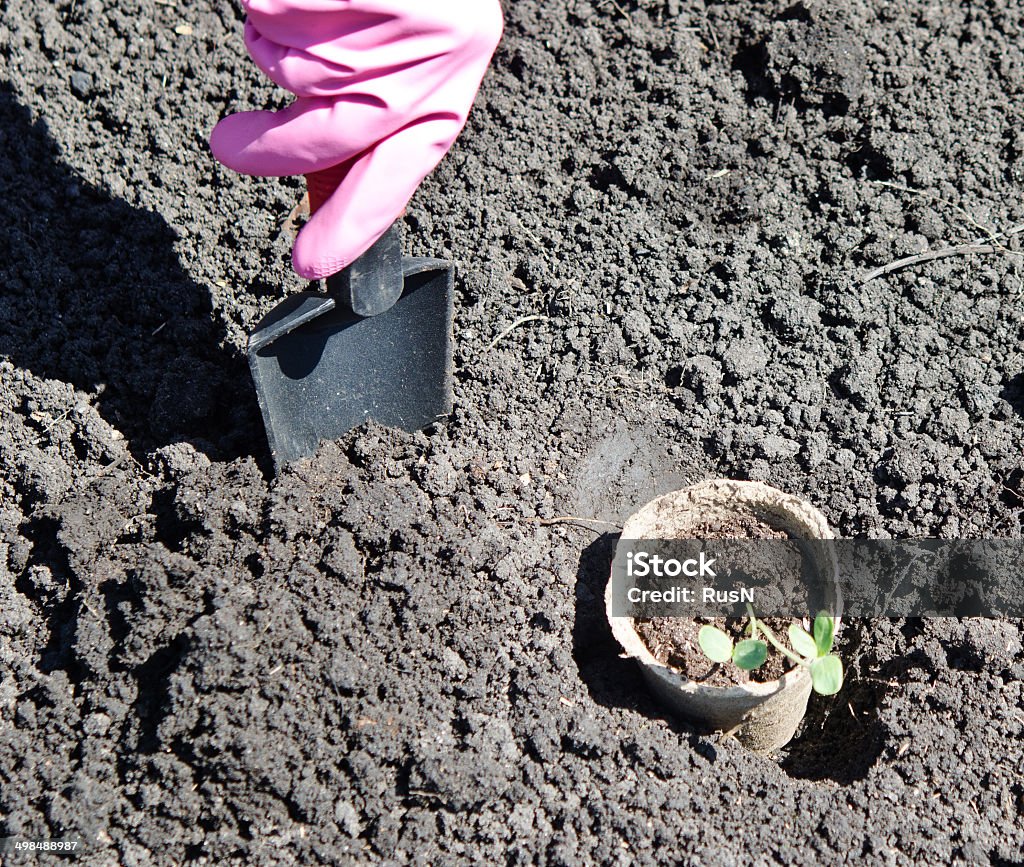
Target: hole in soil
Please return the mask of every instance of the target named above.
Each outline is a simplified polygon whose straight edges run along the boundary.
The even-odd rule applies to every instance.
[[[620,169],[610,161],[616,156],[610,152],[602,155],[603,164],[594,167],[591,172],[590,181],[592,187],[600,191],[606,192],[613,187],[617,187],[627,192],[631,191],[630,187]]]
[[[767,71],[768,55],[766,42],[762,39],[741,47],[734,55],[732,61],[732,67],[743,75],[747,86],[745,95],[747,103],[752,105],[758,97],[774,102],[779,99],[779,94]]]
[[[21,530],[22,534],[31,541],[33,546],[27,567],[15,583],[15,588],[34,603],[41,610],[49,635],[45,647],[41,650],[37,666],[41,672],[50,673],[56,670],[64,670],[73,684],[80,683],[83,674],[72,647],[77,619],[80,608],[79,598],[81,583],[72,569],[66,547],[59,538],[61,526],[60,521],[47,515],[31,519]],[[37,589],[27,577],[33,566],[44,566],[49,572],[54,587],[64,585],[67,591],[48,598],[42,597]]]
[[[109,634],[115,644],[120,644],[129,635],[130,627],[127,618],[121,607],[122,603],[128,603],[133,609],[137,610],[139,606],[139,601],[137,596],[128,585],[112,579],[103,582],[97,587],[104,600]],[[111,670],[125,670],[123,666],[117,665],[111,659]]]
[[[189,529],[178,517],[175,506],[175,491],[172,487],[157,491],[152,495],[149,511],[154,517],[154,530],[156,538],[171,552],[181,553],[184,541],[189,536]]]
[[[881,678],[860,676],[856,662],[862,641],[862,629],[869,628],[866,624],[858,629],[858,622],[849,621],[844,624],[839,649],[844,659],[849,660],[844,686],[836,696],[828,699],[812,694],[806,717],[797,736],[784,750],[780,765],[789,777],[814,781],[830,780],[841,785],[847,785],[865,777],[881,755],[886,743],[886,732],[878,717],[878,708],[889,685]]]
[[[893,176],[889,159],[867,141],[863,141],[857,149],[848,154],[845,160],[854,177],[870,180],[890,180]]]
[[[1008,379],[1004,384],[999,396],[1009,404],[1018,415],[1024,415],[1024,373],[1020,373]]]
[[[921,618],[909,618],[900,629],[904,637],[910,642],[925,632],[924,620]]]
[[[777,17],[777,21],[796,21],[809,23],[813,20],[811,10],[802,2],[798,2],[781,11]]]
[[[989,852],[990,864],[994,867],[1024,867],[1024,860],[1012,860],[1009,858],[1003,858],[998,849],[994,849]]]

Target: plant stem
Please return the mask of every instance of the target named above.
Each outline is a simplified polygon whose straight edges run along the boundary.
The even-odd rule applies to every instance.
[[[748,603],[747,607],[749,616],[755,632],[759,628],[768,640],[776,649],[787,657],[796,664],[805,666],[809,664],[804,658],[799,656],[781,644],[772,631],[762,622],[758,622],[755,617],[753,611],[752,606]]]

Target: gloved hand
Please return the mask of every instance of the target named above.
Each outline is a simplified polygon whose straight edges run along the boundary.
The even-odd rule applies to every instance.
[[[463,127],[478,88],[503,30],[499,0],[242,0],[246,10],[245,41],[252,59],[274,82],[298,95],[296,100],[284,110],[243,112],[222,119],[211,133],[210,146],[217,160],[239,173],[266,176],[306,174],[313,215],[298,236],[293,251],[293,267],[302,276],[315,280],[339,271],[368,249],[400,214],[422,180],[441,160]]]

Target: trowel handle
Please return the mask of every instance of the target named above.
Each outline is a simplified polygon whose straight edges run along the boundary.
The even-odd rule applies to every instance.
[[[326,278],[327,292],[362,318],[378,315],[391,308],[403,293],[404,285],[400,221],[396,221],[368,250],[346,268]],[[349,171],[350,163],[344,163],[306,176],[310,213],[314,214],[334,192]]]
[[[305,175],[309,204],[310,215],[315,213],[335,191],[347,174],[351,167],[351,161],[341,163],[326,169],[313,173]]]

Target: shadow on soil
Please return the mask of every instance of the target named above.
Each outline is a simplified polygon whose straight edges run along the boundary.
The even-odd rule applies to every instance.
[[[573,631],[573,655],[582,678],[594,700],[605,706],[637,709],[646,702],[643,684],[635,665],[631,661],[620,658],[621,649],[613,638],[604,613],[604,595],[612,554],[618,534],[606,534],[601,535],[583,551],[577,573],[575,617]]]
[[[1024,373],[1020,373],[1006,380],[1000,393],[1000,397],[1008,403],[1018,415],[1024,416]]]
[[[843,689],[833,698],[812,697],[806,718],[796,738],[779,755],[779,765],[789,777],[818,781],[830,780],[845,786],[866,776],[883,752],[886,742],[885,730],[878,718],[878,708],[889,686],[887,676],[861,676],[856,663],[850,669]],[[661,719],[686,738],[692,747],[703,754],[715,748],[692,727],[668,716],[649,695],[635,662],[620,658],[621,649],[613,637],[605,615],[604,596],[617,534],[604,534],[583,551],[578,569],[576,588],[576,610],[573,634],[573,654],[581,677],[595,702],[607,707],[625,708],[648,717]],[[856,661],[866,624],[850,623],[843,629],[843,657]]]
[[[804,721],[795,738],[781,753],[780,767],[792,778],[821,782],[828,780],[841,785],[848,785],[866,777],[881,755],[886,746],[886,731],[879,718],[879,707],[890,685],[882,677],[862,675],[856,662],[852,666],[848,661],[845,680],[841,692],[830,698],[812,694]],[[854,624],[846,623],[843,630],[844,640],[838,649],[845,660],[856,660],[861,642],[861,633]]]
[[[618,533],[602,535],[583,551],[577,573],[575,618],[573,629],[573,655],[580,675],[594,701],[606,707],[625,708],[649,718],[661,720],[674,731],[689,741],[691,747],[712,762],[717,752],[713,744],[685,722],[669,717],[649,695],[639,670],[634,662],[620,657],[621,649],[612,635],[605,614],[604,596],[613,550],[618,537]]]
[[[133,207],[89,185],[64,163],[43,121],[34,119],[17,100],[9,83],[0,81],[0,124],[6,159],[0,162],[0,284],[4,298],[0,310],[0,354],[40,378],[62,380],[91,395],[103,416],[126,436],[136,459],[165,444],[186,440],[215,459],[229,459],[266,450],[254,435],[263,431],[244,358],[221,347],[222,336],[213,320],[209,293],[185,274],[174,250],[175,233],[159,215]]]

